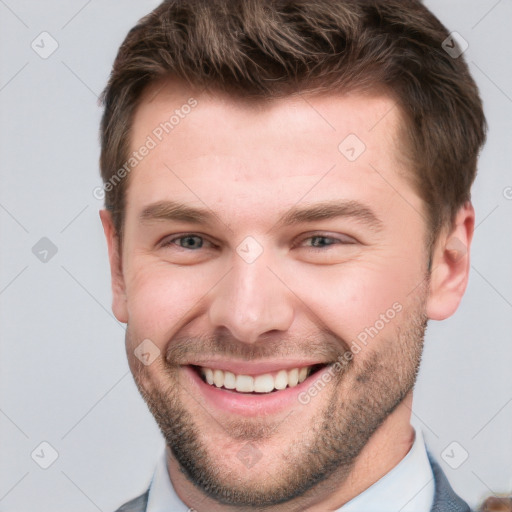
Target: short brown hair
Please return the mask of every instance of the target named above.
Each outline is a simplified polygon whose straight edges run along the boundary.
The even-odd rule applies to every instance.
[[[101,126],[101,174],[106,187],[105,206],[112,211],[116,233],[122,235],[127,178],[113,185],[112,178],[129,158],[131,126],[134,114],[143,93],[148,86],[166,77],[177,77],[194,86],[211,89],[250,99],[273,99],[296,93],[323,92],[342,93],[352,90],[368,91],[379,89],[386,91],[393,97],[405,121],[404,132],[407,136],[406,155],[412,163],[411,178],[427,209],[432,237],[437,234],[441,226],[452,222],[457,211],[470,197],[470,189],[476,175],[477,157],[485,139],[486,123],[477,87],[462,56],[454,59],[442,46],[450,34],[437,18],[418,0],[166,0],[129,32],[118,53],[109,82],[102,95],[104,110]]]

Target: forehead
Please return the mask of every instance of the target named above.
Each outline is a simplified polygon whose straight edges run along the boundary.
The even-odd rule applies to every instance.
[[[313,200],[316,193],[333,197],[346,194],[350,199],[359,193],[371,190],[377,195],[384,190],[389,195],[395,186],[407,186],[402,174],[409,172],[402,163],[399,132],[403,122],[393,99],[385,94],[334,94],[296,95],[273,100],[249,101],[232,97],[224,93],[201,92],[175,81],[167,80],[151,86],[145,93],[133,119],[131,137],[131,153],[146,145],[152,147],[130,173],[127,204],[156,202],[174,195],[196,202],[201,194],[207,194],[210,200],[217,203],[237,201],[237,209],[250,201],[253,206],[270,201],[294,203],[299,199],[297,195],[312,189],[308,198]]]
[[[157,129],[159,124],[171,121],[172,137],[164,137],[168,143],[184,134],[188,138],[193,130],[202,138],[205,151],[212,140],[217,147],[230,146],[235,141],[234,130],[240,138],[247,135],[257,143],[272,140],[278,133],[280,141],[295,141],[299,138],[306,138],[317,144],[323,139],[327,148],[332,148],[332,144],[348,133],[356,132],[360,139],[371,144],[376,139],[386,138],[389,143],[396,142],[395,134],[403,123],[399,109],[392,97],[382,92],[367,93],[349,92],[342,94],[327,93],[317,94],[296,94],[276,99],[246,99],[218,91],[208,92],[186,86],[183,82],[173,79],[167,79],[151,85],[143,94],[132,123],[132,148],[136,149],[137,144],[149,133]],[[394,145],[389,156],[396,155]],[[192,100],[196,106],[188,108]]]

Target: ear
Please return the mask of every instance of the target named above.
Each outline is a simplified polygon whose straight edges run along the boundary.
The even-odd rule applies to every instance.
[[[454,314],[459,305],[467,286],[470,266],[470,247],[474,230],[475,218],[474,209],[471,203],[467,202],[458,212],[454,224],[451,229],[442,231],[438,238],[433,251],[429,298],[427,304],[427,314],[429,319],[436,320],[443,320]]]
[[[117,320],[124,323],[128,323],[128,314],[126,300],[125,286],[122,268],[122,263],[120,241],[118,235],[114,226],[111,214],[108,210],[100,210],[100,216],[104,231],[107,243],[110,264],[111,276],[111,283],[113,296],[112,309]]]

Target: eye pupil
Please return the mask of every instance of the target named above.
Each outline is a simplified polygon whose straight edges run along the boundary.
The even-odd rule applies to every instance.
[[[188,236],[182,238],[182,245],[189,248],[193,247],[197,247],[196,242],[201,239],[200,238],[196,236]],[[199,247],[201,247],[203,242],[199,242]]]
[[[327,240],[330,240],[326,237],[322,236],[316,236],[312,238],[312,245],[317,247],[320,246],[331,245],[328,243],[323,243]],[[321,242],[319,243],[315,243],[319,241]]]

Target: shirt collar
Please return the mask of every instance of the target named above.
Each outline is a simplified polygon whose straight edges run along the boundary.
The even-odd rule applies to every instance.
[[[150,486],[146,512],[189,512],[190,510],[180,499],[176,493],[171,483],[167,467],[167,451],[166,448],[158,461]]]
[[[362,493],[343,505],[337,512],[361,512],[370,510],[374,512],[423,512],[431,510],[434,498],[435,485],[433,472],[429,461],[421,428],[416,428],[413,445],[405,457],[389,472]]]
[[[413,445],[405,457],[389,472],[362,493],[351,500],[340,508],[337,512],[366,512],[370,509],[374,512],[423,512],[431,510],[434,497],[434,477],[428,457],[421,429],[416,428]],[[157,464],[150,487],[147,508],[147,512],[189,512],[189,508],[180,500],[171,483],[167,469],[166,456],[166,449]]]

